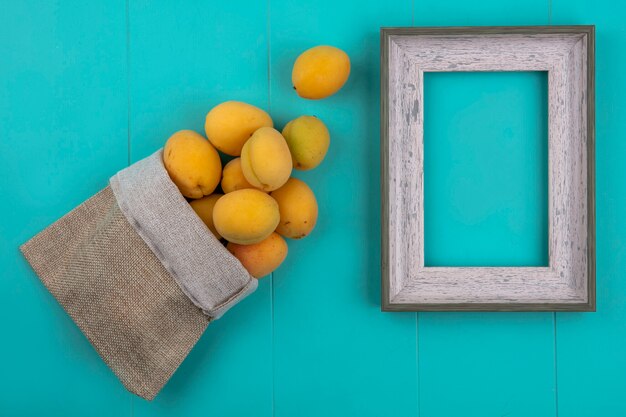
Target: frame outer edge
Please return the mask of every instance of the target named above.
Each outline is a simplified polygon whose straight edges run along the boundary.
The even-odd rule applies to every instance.
[[[389,176],[389,165],[388,111],[388,44],[389,38],[387,29],[381,27],[380,32],[380,49],[381,53],[380,62],[380,87],[381,91],[380,114],[380,143],[381,207],[381,311],[390,311],[389,292],[390,271],[389,264],[389,202],[388,198]]]
[[[385,27],[380,29],[390,35],[397,35],[401,36],[414,35],[454,35],[465,34],[469,35],[492,34],[501,34],[505,35],[514,34],[528,34],[532,35],[549,34],[589,34],[594,32],[595,25],[538,25],[534,26],[436,26],[414,27]]]
[[[435,304],[395,303],[397,304],[389,304],[384,311],[405,312],[423,312],[427,311],[432,312],[591,312],[595,311],[594,307],[588,303],[548,303],[544,304],[532,303],[511,304],[505,303],[455,303]]]
[[[588,311],[596,311],[596,217],[595,196],[596,192],[595,187],[595,144],[596,140],[595,133],[595,45],[595,25],[586,26],[587,32],[587,126],[588,130],[587,135],[587,173],[588,223],[588,278]]]
[[[441,27],[380,27],[381,57],[381,209],[381,311],[437,311],[441,312],[468,311],[494,311],[529,312],[533,311],[572,312],[596,312],[596,306],[595,188],[595,25],[571,25],[567,26],[477,26]],[[587,172],[588,228],[587,232],[588,252],[587,303],[577,303],[514,304],[506,303],[449,303],[439,304],[401,303],[391,303],[389,299],[389,227],[388,172],[389,168],[388,129],[388,68],[389,36],[423,35],[466,34],[470,35],[491,34],[553,34],[561,33],[582,34],[587,36]]]

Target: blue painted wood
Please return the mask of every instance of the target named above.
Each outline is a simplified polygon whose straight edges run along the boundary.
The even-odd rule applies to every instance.
[[[565,417],[624,414],[626,321],[624,236],[625,183],[622,173],[624,92],[622,45],[626,39],[622,6],[607,0],[531,0],[516,4],[486,0],[476,2],[421,0],[351,2],[271,0],[267,2],[121,2],[4,2],[0,16],[0,196],[0,312],[3,316],[4,343],[0,343],[0,415],[102,416],[117,415],[268,415],[555,416]],[[556,332],[552,313],[479,314],[403,313],[380,313],[379,300],[378,26],[547,24],[551,10],[553,24],[598,23],[597,99],[598,161],[598,313],[558,313]],[[320,220],[312,237],[291,243],[288,261],[270,278],[261,281],[259,291],[210,327],[158,398],[150,404],[127,393],[65,313],[41,285],[16,247],[105,185],[110,174],[156,150],[176,129],[191,128],[201,132],[205,113],[213,105],[227,99],[241,99],[270,109],[279,127],[300,114],[316,114],[329,125],[332,138],[328,158],[316,171],[295,173],[311,185],[320,203]],[[334,97],[316,103],[297,98],[290,85],[290,66],[299,52],[321,42],[345,48],[353,60],[353,73],[346,87]],[[475,115],[493,116],[487,105]],[[450,96],[462,100],[468,91],[460,90]]]
[[[418,313],[420,404],[421,416],[530,416],[556,416],[554,332],[553,314],[549,313]],[[416,1],[415,25],[499,25],[548,24],[549,1],[537,0],[514,4],[494,1],[470,2],[450,0],[439,2]],[[512,109],[494,108],[487,100],[472,104],[479,107],[471,110],[488,121]],[[507,246],[494,247],[487,243],[490,236],[483,236],[477,243],[493,250],[495,260],[509,254]],[[487,203],[506,211],[508,203],[484,196]],[[488,136],[491,122],[476,126],[474,134],[478,137],[481,130]],[[522,258],[536,259],[536,247],[526,247]],[[458,240],[470,238],[464,234],[463,224],[452,229]],[[487,153],[491,151],[484,143],[476,145],[475,152]],[[446,131],[436,131],[445,139],[456,130],[453,126]],[[532,111],[532,104],[517,100],[517,105],[524,105],[523,112]],[[462,92],[449,92],[458,101],[467,97]],[[518,126],[513,134],[525,135],[522,129]],[[524,175],[521,171],[508,174],[518,178]],[[501,95],[507,93],[505,88],[492,93]],[[497,75],[484,75],[491,78],[497,83]],[[444,193],[447,188],[445,183],[439,183]],[[523,149],[532,150],[533,146],[524,145]],[[435,123],[440,124],[434,114]],[[512,227],[508,232],[515,233]],[[457,119],[454,123],[463,122]]]
[[[626,402],[623,395],[626,384],[626,358],[624,354],[626,343],[626,224],[623,213],[626,209],[626,182],[624,172],[624,157],[626,153],[625,133],[623,115],[626,110],[626,81],[623,75],[626,59],[622,52],[626,41],[626,23],[623,18],[626,9],[623,3],[610,1],[570,1],[554,0],[552,6],[552,20],[554,24],[596,24],[596,139],[597,299],[597,313],[557,314],[557,353],[559,417],[599,415],[626,415]]]
[[[419,26],[472,26],[543,25],[548,24],[550,9],[550,0],[529,0],[522,2],[504,2],[493,0],[482,0],[475,2],[465,2],[458,0],[414,0],[414,25]]]
[[[426,266],[548,266],[548,145],[547,72],[512,72],[490,73],[453,72],[453,73],[424,73],[424,117],[425,181],[424,189],[425,259]]]
[[[136,161],[162,147],[168,137],[177,130],[192,129],[204,134],[204,118],[212,106],[229,99],[245,101],[268,108],[267,5],[263,2],[247,2],[244,7],[236,2],[211,2],[131,1],[129,11],[131,160]],[[190,355],[158,397],[151,403],[139,399],[135,400],[135,415],[234,415],[268,416],[272,414],[272,322],[270,280],[265,280],[254,294],[209,327]]]
[[[556,416],[554,374],[554,344],[549,340],[553,323],[551,314],[537,313],[480,313],[476,314],[456,313],[419,313],[419,364],[421,416]]]
[[[270,5],[271,93],[272,114],[281,128],[289,120],[302,114],[316,115],[327,124],[331,134],[330,150],[324,162],[315,171],[294,173],[308,183],[316,194],[320,209],[316,230],[304,240],[288,242],[290,253],[284,265],[274,273],[275,416],[370,416],[417,415],[417,391],[415,321],[415,313],[386,314],[380,313],[379,222],[379,26],[410,25],[411,3],[406,1],[345,3],[327,0],[313,3],[282,0],[272,0]],[[291,86],[291,68],[298,53],[318,44],[330,44],[342,48],[350,55],[353,69],[349,81],[338,94],[322,101],[308,101],[297,96]]]
[[[126,71],[124,2],[115,0],[73,4],[58,2],[3,2],[0,14],[0,193],[0,309],[3,337],[0,346],[0,415],[96,416],[129,415],[131,394],[127,393],[87,340],[37,278],[18,250],[18,246],[104,186],[112,173],[127,165]]]

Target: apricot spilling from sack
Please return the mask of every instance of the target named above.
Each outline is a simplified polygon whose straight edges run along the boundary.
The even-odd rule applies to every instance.
[[[293,164],[289,148],[283,136],[276,130],[270,127],[262,127],[256,131],[245,144],[242,150],[241,157],[241,165],[244,176],[249,183],[258,188],[265,191],[272,191],[282,186],[288,180],[291,173]]]
[[[220,182],[221,174],[221,162],[218,152],[204,137],[194,131],[182,130],[171,136],[166,143],[163,153],[163,159],[164,165],[170,177],[185,197],[197,199],[212,193]]]
[[[284,128],[282,133],[287,143],[291,153],[294,168],[300,170],[309,170],[314,168],[320,164],[324,158],[328,150],[330,142],[330,137],[328,129],[322,121],[316,117],[312,116],[302,116],[289,122]]]
[[[227,193],[241,189],[256,188],[246,180],[241,167],[241,158],[236,158],[225,164],[223,171],[221,184],[223,192]]]
[[[308,235],[315,227],[318,215],[318,205],[314,193],[305,182],[295,178],[290,178],[285,185],[269,194],[275,199],[278,204],[280,215],[280,222],[275,231],[281,235],[293,239],[299,239]]]
[[[261,278],[269,274],[279,267],[286,257],[288,252],[287,244],[283,238],[276,233],[272,233],[270,236],[258,243],[250,245],[241,245],[229,242],[227,248],[242,264],[251,275],[256,278]]]
[[[219,150],[226,154],[233,156],[239,156],[245,143],[256,130],[262,127],[272,127],[273,123],[271,118],[268,113],[257,107],[246,103],[235,101],[227,101],[216,106],[207,113],[205,124],[205,132],[210,142]]]
[[[217,200],[213,210],[213,223],[218,233],[230,242],[245,245],[257,243],[267,238],[276,228],[280,220],[280,214],[277,202],[267,194],[255,189],[243,189],[228,193]]]
[[[214,225],[213,220],[213,210],[216,203],[219,198],[222,197],[222,194],[216,193],[196,200],[192,200],[190,204],[192,208],[213,234],[218,240],[221,239],[221,235],[217,231]]]
[[[321,99],[334,94],[343,86],[348,79],[350,72],[350,60],[347,54],[340,49],[332,46],[317,46],[303,52],[295,61],[292,72],[292,80],[293,86],[299,96],[308,99]]]

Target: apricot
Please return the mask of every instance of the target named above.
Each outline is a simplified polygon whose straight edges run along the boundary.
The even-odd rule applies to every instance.
[[[284,239],[276,233],[272,233],[270,236],[258,243],[250,245],[241,245],[230,242],[227,244],[227,248],[242,264],[251,275],[256,278],[261,278],[269,274],[279,267],[286,257],[288,252],[288,246]]]
[[[318,215],[318,205],[314,193],[305,182],[295,178],[290,178],[285,185],[269,194],[275,199],[278,204],[280,213],[280,222],[275,231],[283,236],[294,239],[299,239],[308,235],[315,227]]]
[[[309,170],[314,168],[320,164],[324,158],[328,150],[330,142],[330,136],[327,128],[321,120],[314,116],[302,116],[289,122],[284,128],[282,133],[287,143],[291,153],[294,168],[300,170]]]
[[[166,142],[163,153],[163,159],[164,165],[170,177],[185,197],[197,199],[212,193],[220,182],[221,174],[221,162],[218,152],[206,139],[196,132],[188,130],[182,130],[171,136]]]
[[[274,231],[280,220],[280,215],[277,202],[267,194],[255,189],[243,189],[228,193],[217,200],[213,210],[213,223],[218,233],[227,240],[234,243],[245,245],[257,243],[265,239]]]
[[[292,80],[293,86],[299,96],[308,99],[321,99],[334,94],[343,86],[348,79],[350,72],[350,60],[347,54],[340,49],[332,46],[317,46],[303,52],[295,61],[292,72]]]
[[[221,239],[221,235],[217,231],[214,225],[213,220],[213,210],[216,203],[219,198],[223,196],[223,194],[215,193],[196,200],[192,200],[190,204],[192,208],[213,234],[218,240]]]
[[[205,132],[210,142],[219,150],[231,156],[239,156],[244,144],[253,133],[258,129],[262,127],[273,127],[273,122],[269,114],[257,107],[243,102],[233,101],[228,101],[220,104],[211,109],[206,117],[205,126]]]
[[[256,188],[248,182],[243,174],[241,166],[241,158],[236,158],[225,164],[223,171],[221,184],[223,192],[227,193],[241,189]]]
[[[241,157],[241,165],[244,176],[249,183],[258,188],[265,191],[272,191],[282,186],[288,180],[291,173],[293,164],[289,148],[283,136],[276,130],[270,127],[262,127],[256,131],[245,144],[242,150]]]

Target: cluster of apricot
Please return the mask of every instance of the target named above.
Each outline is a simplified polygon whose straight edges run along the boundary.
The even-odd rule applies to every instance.
[[[318,206],[314,193],[304,181],[291,177],[292,169],[309,170],[319,165],[327,153],[330,142],[329,131],[323,122],[315,116],[301,116],[287,123],[281,132],[275,129],[270,115],[260,108],[239,101],[227,101],[216,106],[207,113],[205,124],[206,138],[191,130],[178,131],[168,139],[163,152],[164,165],[169,175],[184,196],[190,199],[190,205],[217,239],[225,240],[227,249],[239,260],[252,276],[259,278],[267,275],[277,268],[287,256],[288,248],[284,238],[299,239],[308,235],[317,224]],[[317,99],[329,96],[339,90],[347,80],[350,70],[349,58],[344,52],[334,47],[320,46],[306,51],[297,58],[292,75],[293,86],[301,97]],[[233,158],[223,168],[219,152]]]

